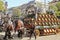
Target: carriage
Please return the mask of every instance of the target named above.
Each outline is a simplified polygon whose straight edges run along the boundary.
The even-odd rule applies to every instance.
[[[53,15],[47,14],[40,14],[37,16],[37,20],[34,18],[29,17],[31,18],[25,18],[24,21],[25,23],[24,24],[26,28],[30,28],[32,26],[28,24],[30,23],[34,23],[35,27],[35,32],[37,36],[43,35],[47,35],[59,33],[58,32],[57,28],[58,30],[58,25],[60,25],[60,22],[58,18]]]

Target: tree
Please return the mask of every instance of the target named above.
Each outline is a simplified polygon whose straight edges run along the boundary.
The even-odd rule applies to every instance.
[[[58,8],[54,5],[50,5],[50,9],[55,10],[53,11],[58,11]]]
[[[0,11],[4,11],[4,2],[1,0],[0,1]]]
[[[60,16],[60,11],[56,11],[56,15],[59,16]]]
[[[13,17],[15,17],[19,18],[21,15],[20,9],[14,8],[13,9]]]
[[[57,2],[56,5],[58,9],[59,12],[60,10],[60,2]]]
[[[55,15],[58,10],[58,8],[54,5],[50,5],[49,9],[50,7],[49,13],[47,10],[47,13],[54,14],[55,12]]]
[[[58,9],[58,11],[56,13],[57,16],[60,16],[60,2],[58,2],[57,1],[56,6]]]
[[[60,2],[58,2],[54,5],[50,5],[50,9],[53,9],[55,12],[56,16],[60,16]]]

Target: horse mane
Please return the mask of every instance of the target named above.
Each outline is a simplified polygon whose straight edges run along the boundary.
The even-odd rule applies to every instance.
[[[20,20],[15,20],[15,31],[18,26],[19,26],[18,24],[19,22],[21,26],[19,27],[23,27],[24,25],[22,21]]]

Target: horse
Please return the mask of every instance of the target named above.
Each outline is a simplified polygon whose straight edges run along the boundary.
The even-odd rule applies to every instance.
[[[5,33],[4,39],[6,39],[8,35],[8,39],[9,38],[12,38],[11,31],[15,30],[14,29],[12,22],[9,23],[10,22],[5,23],[4,27],[5,31],[4,29]]]
[[[29,36],[30,37],[29,40],[31,39],[33,33],[36,40],[35,28],[35,27],[34,23],[24,23],[25,27],[27,32],[26,31],[26,36]]]
[[[21,37],[22,39],[22,35],[24,31],[24,26],[23,21],[19,20],[15,20],[15,33],[17,30],[19,39]]]

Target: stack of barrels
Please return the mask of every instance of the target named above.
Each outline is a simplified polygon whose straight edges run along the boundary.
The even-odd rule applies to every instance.
[[[53,15],[47,14],[39,14],[37,19],[35,23],[36,25],[45,26],[57,25],[59,25],[60,23],[59,19]]]
[[[50,15],[50,14],[39,14],[37,15],[37,20],[35,18],[26,18],[25,21],[28,23],[25,23],[26,25],[25,26],[26,26],[26,28],[29,28],[30,26],[29,23],[34,23],[36,26],[53,26],[53,25],[60,25],[60,20],[55,16],[54,15]],[[50,34],[50,33],[56,33],[56,30],[54,28],[51,29],[49,28],[49,29],[48,28],[46,29],[45,27],[44,29],[40,30],[37,29],[35,30],[36,31],[36,33],[39,36],[41,32],[41,34]],[[28,24],[28,25],[27,24]],[[43,30],[43,31],[42,30]],[[44,32],[44,33],[43,33]]]
[[[50,15],[50,14],[38,14],[38,16],[37,16],[37,20],[35,21],[35,25],[37,25],[37,26],[53,26],[53,25],[60,25],[60,20],[55,16],[54,15]],[[39,33],[36,34],[40,35],[39,33],[41,33],[41,34],[50,34],[53,33],[56,34],[56,30],[54,28],[51,29],[51,28],[45,28],[41,30],[40,32],[39,32],[38,28],[36,32],[39,32]],[[43,31],[42,30],[43,30]]]

